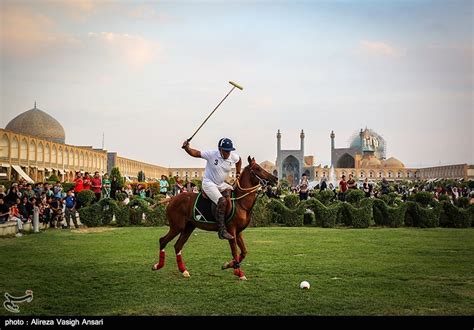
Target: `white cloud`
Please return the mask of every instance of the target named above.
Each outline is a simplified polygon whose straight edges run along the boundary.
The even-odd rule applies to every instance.
[[[43,50],[51,48],[58,44],[77,44],[78,40],[72,36],[59,32],[55,23],[47,16],[33,11],[33,10],[21,7],[9,6],[4,6],[1,13],[0,44],[1,51],[6,54],[18,57],[38,56]]]
[[[367,41],[361,41],[359,48],[360,52],[367,55],[378,56],[391,57],[395,57],[404,56],[404,51],[396,48],[388,44],[383,42]]]
[[[160,48],[158,43],[146,39],[140,36],[125,34],[119,34],[111,32],[104,32],[98,33],[90,32],[88,35],[90,41],[97,43],[96,47],[103,46],[110,56],[123,58],[129,65],[135,68],[141,68],[146,64],[151,62],[158,57]]]

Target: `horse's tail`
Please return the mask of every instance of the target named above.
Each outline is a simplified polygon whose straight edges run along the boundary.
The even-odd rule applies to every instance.
[[[166,198],[158,202],[151,206],[151,208],[154,208],[158,206],[159,205],[167,205],[172,199],[172,197],[167,197],[169,198]]]

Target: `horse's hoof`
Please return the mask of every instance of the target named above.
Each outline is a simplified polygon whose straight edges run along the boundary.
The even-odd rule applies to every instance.
[[[239,276],[239,280],[247,280],[247,277],[245,275],[240,277]]]
[[[183,275],[183,277],[188,278],[190,277],[190,273],[186,270],[182,273]]]
[[[224,270],[230,267],[228,266],[230,265],[229,262],[225,262],[222,266],[221,269]]]

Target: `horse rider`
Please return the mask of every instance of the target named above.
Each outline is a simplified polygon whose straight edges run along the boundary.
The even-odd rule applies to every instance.
[[[228,138],[221,138],[218,143],[218,150],[211,150],[202,152],[198,150],[190,148],[189,141],[185,140],[182,147],[190,156],[207,160],[204,176],[202,183],[202,189],[208,197],[211,200],[217,205],[216,212],[216,218],[218,226],[218,238],[230,240],[235,238],[226,231],[225,222],[226,198],[222,196],[221,192],[228,189],[233,189],[225,180],[235,163],[236,170],[236,178],[240,177],[241,166],[242,162],[240,156],[234,152],[233,142]]]

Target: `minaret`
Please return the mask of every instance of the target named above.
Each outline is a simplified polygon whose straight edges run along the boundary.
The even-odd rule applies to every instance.
[[[331,150],[332,152],[335,148],[335,135],[334,131],[331,131],[330,137],[331,139]]]
[[[300,137],[301,142],[300,143],[300,149],[303,153],[304,156],[304,141],[305,135],[303,130],[301,130]]]
[[[333,155],[335,148],[335,134],[333,130],[332,130],[330,135],[331,141],[331,164],[333,167],[334,163],[334,160]]]
[[[364,145],[364,140],[363,142],[364,136],[364,132],[362,128],[361,129],[359,134],[360,138],[360,151],[362,154],[362,150]]]
[[[279,129],[278,128],[277,137],[277,158],[279,154],[281,149],[281,134]]]
[[[281,178],[282,166],[280,157],[281,151],[281,134],[279,129],[278,129],[276,137],[277,137],[277,155],[275,164],[278,172],[278,176],[280,180]]]

